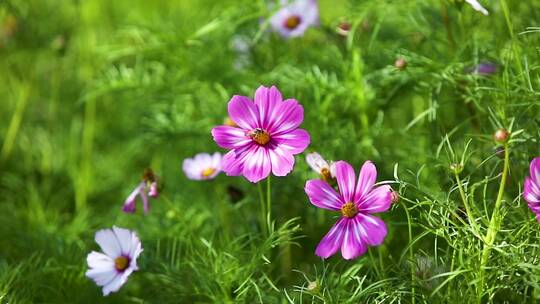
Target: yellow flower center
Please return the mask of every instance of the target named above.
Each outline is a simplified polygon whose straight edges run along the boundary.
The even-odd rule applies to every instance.
[[[117,257],[114,261],[116,270],[120,271],[124,271],[128,266],[129,264],[129,260],[128,258],[124,256],[119,256],[121,257]]]
[[[356,205],[352,202],[348,202],[341,207],[341,212],[344,217],[351,218],[355,216],[358,212],[358,209]]]
[[[333,178],[332,178],[330,170],[327,168],[322,168],[320,172],[321,175],[324,181],[329,182],[331,182]]]
[[[201,172],[202,177],[208,178],[209,177],[217,170],[214,168],[207,168],[205,169]]]
[[[293,15],[295,16],[291,16],[285,20],[284,26],[288,29],[290,30],[294,30],[301,22],[301,18],[299,16]]]
[[[261,145],[266,145],[270,140],[270,134],[264,130],[259,128],[249,132],[248,134],[252,139],[254,141],[258,144]]]

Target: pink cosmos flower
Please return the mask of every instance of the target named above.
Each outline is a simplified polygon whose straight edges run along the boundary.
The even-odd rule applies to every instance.
[[[335,163],[331,161],[330,165],[318,152],[314,152],[306,155],[306,161],[311,168],[316,172],[321,175],[322,179],[327,182],[332,182],[335,178]]]
[[[110,293],[118,291],[128,278],[133,271],[138,270],[137,263],[137,258],[143,250],[139,239],[135,232],[114,226],[112,229],[106,229],[98,231],[95,235],[95,240],[101,248],[103,253],[92,251],[87,257],[87,261],[89,269],[86,273],[87,277],[95,281],[96,284],[103,287],[103,295],[106,296]]]
[[[282,0],[280,4],[284,5],[270,18],[270,23],[273,30],[279,33],[282,37],[287,38],[302,36],[309,27],[318,25],[319,21],[319,12],[317,0],[296,0],[291,2]]]
[[[317,246],[315,254],[323,258],[327,258],[334,254],[341,248],[341,253],[344,259],[353,259],[365,253],[368,247],[382,244],[387,233],[387,229],[385,223],[377,217],[370,215],[374,213],[383,212],[389,210],[391,203],[391,187],[386,185],[373,188],[378,174],[372,162],[366,161],[361,168],[357,185],[355,173],[351,165],[343,161],[339,161],[335,163],[336,171],[336,178],[340,193],[336,192],[332,187],[322,180],[309,180],[305,186],[305,190],[312,204],[320,208],[341,212],[341,217]]]
[[[528,202],[528,205],[532,212],[536,213],[536,218],[540,223],[540,157],[536,157],[531,161],[530,166],[530,176],[525,179],[523,195],[524,199]]]
[[[271,172],[277,176],[284,176],[291,172],[295,162],[294,155],[301,153],[306,149],[310,142],[310,137],[307,131],[298,128],[303,121],[304,114],[302,106],[294,99],[283,100],[280,91],[275,87],[268,88],[261,86],[256,90],[254,101],[244,96],[234,95],[228,105],[229,116],[239,127],[219,126],[212,129],[212,133],[214,140],[220,147],[232,150],[223,156],[222,164],[224,172],[230,176],[236,176],[243,175],[250,181],[255,183],[267,177]]]
[[[215,178],[221,171],[222,155],[218,152],[216,152],[212,155],[205,153],[200,153],[196,155],[192,158],[188,158],[184,160],[183,165],[183,170],[186,175],[189,179],[196,180],[207,180]]]
[[[141,196],[140,197],[143,203],[144,212],[145,214],[150,210],[149,201],[148,197],[155,198],[159,196],[158,178],[151,169],[146,169],[143,175],[142,180],[135,188],[130,194],[123,204],[122,210],[126,213],[134,213],[136,210],[136,203],[137,197]]]

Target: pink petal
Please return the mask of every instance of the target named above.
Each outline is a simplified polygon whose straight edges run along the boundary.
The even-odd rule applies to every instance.
[[[341,246],[343,241],[344,231],[347,224],[348,218],[341,218],[330,230],[319,243],[316,249],[315,254],[321,258],[325,259],[331,256],[336,253]]]
[[[386,185],[381,186],[371,190],[363,199],[359,201],[358,205],[358,209],[363,212],[368,213],[375,213],[387,211],[390,208],[392,200],[392,190],[390,186]]]
[[[355,180],[356,178],[354,170],[351,165],[344,161],[338,161],[335,166],[337,183],[341,193],[345,202],[353,202],[355,191]]]
[[[295,99],[289,99],[277,104],[270,120],[269,125],[267,129],[273,136],[276,135],[287,133],[298,128],[303,121],[304,117],[304,112],[303,108]]]
[[[112,258],[116,258],[122,254],[121,248],[114,233],[111,229],[104,229],[96,232],[95,236],[95,240],[105,254]]]
[[[339,211],[344,203],[340,195],[327,183],[321,180],[308,180],[305,186],[305,191],[309,198],[311,203],[316,206],[320,208],[336,211]]]
[[[375,165],[370,161],[366,161],[361,168],[359,177],[354,198],[354,202],[360,203],[372,188],[376,181],[377,173]]]
[[[148,197],[149,196],[153,198],[157,198],[159,195],[157,181],[156,183],[155,181],[151,183],[150,188],[148,193]]]
[[[371,246],[377,246],[382,244],[387,234],[387,228],[385,223],[379,218],[374,216],[358,213],[354,218],[355,223],[354,228],[359,235],[362,240]]]
[[[367,246],[360,236],[358,228],[356,222],[352,219],[347,219],[347,223],[344,229],[344,234],[342,246],[341,251],[343,258],[348,260],[353,259],[363,254],[367,251]]]
[[[242,175],[244,168],[245,161],[250,157],[250,153],[247,153],[252,150],[252,146],[256,146],[256,144],[251,144],[244,147],[230,151],[223,156],[222,161],[222,170],[229,176],[237,176]]]
[[[93,268],[86,271],[85,276],[93,280],[98,286],[103,286],[111,282],[117,276],[117,272],[115,268],[114,267],[114,262],[111,261],[111,267],[103,268]]]
[[[148,199],[147,193],[145,191],[141,191],[140,194],[141,199],[143,203],[143,209],[145,214],[147,214],[150,208],[149,204]]]
[[[122,208],[122,211],[128,213],[134,213],[136,209],[136,199],[139,194],[141,190],[141,184],[139,184],[130,194],[127,199],[126,199]]]
[[[242,129],[229,126],[218,126],[213,128],[211,132],[214,140],[219,146],[225,149],[235,149],[243,146],[253,141],[246,135],[246,131]]]
[[[250,182],[255,183],[265,178],[270,174],[271,170],[271,164],[269,155],[267,150],[265,147],[257,145],[253,145],[247,153],[243,167],[243,174]]]
[[[532,180],[532,182],[540,188],[540,157],[536,157],[531,161],[530,168],[530,176]]]
[[[302,129],[296,129],[296,130],[274,136],[272,136],[272,142],[277,145],[289,151],[293,154],[297,154],[301,153],[309,146],[310,142],[310,137],[308,132]]]
[[[535,185],[532,180],[531,178],[527,177],[525,179],[523,195],[524,199],[530,204],[540,203],[540,189],[539,185]]]
[[[255,104],[248,98],[244,96],[234,95],[230,101],[228,105],[228,112],[231,119],[239,126],[243,129],[247,130],[251,130],[256,128],[260,126],[258,119],[259,115],[258,110]]]
[[[291,152],[283,149],[278,146],[272,149],[268,149],[271,164],[272,172],[275,176],[285,176],[291,172],[294,166],[295,161],[294,157]]]
[[[259,120],[263,129],[269,129],[270,123],[275,114],[274,113],[276,109],[278,104],[282,103],[282,96],[279,90],[274,86],[268,88],[261,86],[255,91],[255,97],[254,101],[258,108],[260,116],[259,115]]]

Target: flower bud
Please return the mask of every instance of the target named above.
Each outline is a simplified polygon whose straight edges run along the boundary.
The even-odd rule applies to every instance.
[[[350,23],[345,21],[342,21],[337,25],[336,30],[337,33],[342,36],[347,36],[349,33],[352,27]]]
[[[450,170],[455,174],[460,174],[463,170],[463,166],[459,163],[455,163],[450,165]]]
[[[311,293],[318,293],[319,289],[320,291],[320,286],[317,281],[310,281],[306,289]]]
[[[394,65],[396,69],[400,70],[404,70],[407,66],[407,61],[403,58],[399,58],[395,61]]]
[[[396,191],[392,190],[391,193],[391,199],[392,203],[397,203],[399,200],[399,193]]]
[[[495,141],[499,142],[500,143],[505,143],[508,139],[510,137],[510,133],[505,129],[497,129],[493,136]]]

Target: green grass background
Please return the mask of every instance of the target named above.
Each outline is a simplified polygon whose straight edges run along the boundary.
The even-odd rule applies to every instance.
[[[298,39],[284,40],[261,27],[260,19],[270,14],[265,1],[200,0],[160,1],[72,1],[0,0],[0,237],[0,303],[283,303],[535,303],[540,297],[539,225],[519,195],[531,159],[539,155],[540,123],[540,2],[529,0],[481,1],[491,13],[485,17],[461,1],[320,0],[321,26]],[[257,186],[242,178],[221,176],[210,182],[189,181],[181,170],[182,160],[199,152],[219,151],[209,134],[212,127],[224,121],[228,99],[235,94],[251,96],[259,85],[277,85],[285,97],[298,99],[306,111],[303,127],[311,133],[312,143],[306,152],[317,151],[329,159],[349,161],[357,169],[368,158],[377,164],[380,180],[396,180],[402,199],[382,216],[390,230],[384,244],[355,261],[343,261],[339,255],[323,262],[313,254],[318,242],[335,221],[335,214],[311,206],[303,190],[306,179],[317,178],[299,154],[294,171],[288,177],[272,179],[272,208],[275,232],[267,239],[259,231],[260,206]],[[136,230],[144,245],[138,268],[119,292],[103,298],[100,289],[85,276],[87,253],[98,248],[93,239],[95,231],[114,225]],[[514,132],[509,147],[509,173],[502,202],[500,226],[485,268],[479,267],[485,244],[473,234],[469,219],[459,220],[464,205],[449,165],[464,160],[460,183],[482,235],[486,233],[499,189],[503,160],[496,155],[492,133],[502,126]],[[122,214],[120,207],[146,167],[152,167],[163,179],[164,189],[147,216]],[[466,72],[467,68],[485,60],[499,63],[497,74],[485,77]],[[340,19],[352,22],[354,32],[345,39],[333,31]],[[227,193],[232,185],[245,194],[239,202],[233,202]],[[401,72],[392,66],[397,57],[405,58],[409,66]],[[249,44],[249,51],[241,54],[233,47],[239,39]],[[317,282],[316,290],[308,290],[308,282]]]

